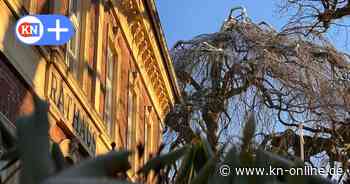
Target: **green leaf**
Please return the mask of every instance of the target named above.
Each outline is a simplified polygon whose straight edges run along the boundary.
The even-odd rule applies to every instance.
[[[67,168],[67,163],[66,165],[65,159],[58,144],[57,143],[53,143],[51,147],[51,153],[54,164],[56,171],[57,172],[61,171],[65,168]]]
[[[295,163],[291,161],[279,156],[263,150],[259,149],[258,148],[257,153],[264,157],[270,161],[272,166],[279,167],[287,168],[294,167],[295,165]]]
[[[334,183],[327,179],[323,177],[319,176],[307,176],[306,179],[308,182],[308,184],[334,184]]]
[[[38,184],[49,176],[53,173],[53,167],[49,151],[49,139],[48,130],[49,126],[48,117],[48,105],[37,97],[34,97],[34,102],[35,106],[34,111],[31,115],[22,117],[16,121],[18,137],[18,147],[21,157],[20,157],[22,168],[21,176],[20,181],[21,184]]]
[[[193,167],[193,157],[194,151],[193,147],[189,149],[189,150],[184,157],[181,162],[181,164],[178,172],[175,179],[175,184],[181,184],[185,183],[186,179],[187,178],[191,177],[190,175],[191,167]]]
[[[218,168],[213,178],[208,180],[211,181],[208,183],[219,184],[234,184],[234,176],[235,175],[231,174],[228,176],[222,176],[220,173],[220,167],[224,165],[229,166],[230,169],[234,169],[236,167],[240,167],[240,163],[239,159],[238,154],[235,147],[232,147],[227,153],[225,157],[223,162],[218,163]]]
[[[261,154],[261,156],[267,159],[271,164],[271,166],[276,167],[290,168],[295,167],[303,167],[299,164],[301,163],[295,163],[291,161],[277,155],[275,155],[269,152],[262,150],[258,149],[257,154]],[[333,183],[329,180],[323,177],[319,176],[287,176],[287,182],[290,183],[297,183],[304,184],[302,183],[313,184],[331,184]]]
[[[196,143],[198,144],[193,145],[193,163],[196,173],[198,173],[202,168],[208,160],[208,158],[209,158],[206,150],[205,149],[205,145],[203,145],[203,142]]]
[[[253,167],[260,168],[265,168],[267,171],[271,165],[272,165],[271,160],[267,159],[269,158],[265,156],[267,155],[262,154],[262,152],[261,151],[257,151],[256,156],[255,162],[255,166]],[[256,177],[259,182],[259,183],[264,184],[269,184],[273,182],[276,182],[276,180],[275,176],[272,176],[260,175]]]
[[[207,161],[203,168],[202,168],[198,174],[193,180],[191,183],[192,184],[203,184],[208,182],[210,175],[211,177],[214,173],[217,160],[218,160],[217,157],[213,157],[208,161]]]
[[[18,160],[19,159],[15,159],[8,161],[5,166],[3,166],[0,170],[0,172],[8,169],[15,164]]]
[[[1,159],[0,160],[8,160],[6,161],[13,160],[18,160],[20,156],[20,153],[18,149],[16,148],[18,147],[14,147],[6,151],[1,155]]]
[[[15,147],[17,142],[17,136],[15,131],[14,128],[11,128],[10,125],[7,124],[1,121],[0,122],[0,127],[1,135],[3,140],[2,141],[9,147]]]
[[[179,160],[183,155],[185,155],[190,148],[189,146],[185,146],[183,147],[167,154],[161,155],[154,158],[147,162],[138,172],[139,173],[143,173],[147,175],[151,170],[155,170],[156,172],[163,168],[164,167],[170,165],[175,162]]]
[[[130,182],[126,181],[116,180],[104,178],[87,178],[82,177],[78,178],[60,178],[50,179],[40,184],[133,184]]]
[[[206,139],[202,137],[201,136],[201,141],[206,154],[208,158],[214,157],[214,155],[215,155],[213,150],[210,144],[207,139]]]
[[[69,177],[67,178],[88,177],[102,177],[113,176],[117,173],[120,172],[124,172],[130,169],[130,165],[128,161],[129,152],[124,151],[122,152],[111,152],[105,155],[98,156],[90,160],[84,161],[81,163],[75,166],[65,170],[56,176],[54,177],[57,178],[64,178]]]
[[[310,176],[292,176],[288,175],[287,177],[286,175],[287,181],[287,183],[290,184],[296,184],[294,183],[301,184],[307,184],[308,178]]]

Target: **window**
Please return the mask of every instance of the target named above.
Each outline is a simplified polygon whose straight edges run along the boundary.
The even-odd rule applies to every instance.
[[[52,0],[38,0],[40,1],[36,0],[34,4],[36,5],[35,10],[36,14],[50,14],[51,12],[51,6],[50,8],[51,3],[50,1]]]
[[[138,110],[137,112],[138,104],[138,99],[137,94],[134,88],[135,88],[135,84],[133,72],[130,72],[129,77],[129,81],[128,100],[128,113],[127,142],[127,149],[130,150],[136,150],[137,138],[137,128],[138,130],[137,123],[137,118]],[[130,162],[134,171],[135,172],[136,172],[137,164],[137,157],[135,153],[131,158]]]
[[[69,0],[61,0],[59,1],[55,0],[57,1],[47,0],[51,2],[53,7],[52,6],[52,11],[56,14],[67,15],[69,8],[68,8],[70,3]]]
[[[80,14],[79,9],[81,1],[79,0],[70,0],[69,3],[69,16],[73,24],[75,30],[75,34],[73,38],[67,43],[66,56],[66,64],[76,79],[78,79],[79,71],[79,53],[80,43],[79,45],[80,39],[80,33],[81,29],[80,24]]]
[[[50,14],[51,12],[51,7],[50,7],[53,3],[49,1],[52,1],[53,0],[22,0],[22,3],[24,7],[27,12],[27,13],[32,14]]]
[[[28,13],[31,13],[32,5],[32,0],[23,0],[22,3],[23,1],[23,5],[25,9],[26,9]]]
[[[156,152],[158,149],[159,144],[161,140],[159,139],[161,139],[160,134],[160,120],[155,116],[151,116],[150,119],[151,117],[152,124],[151,129],[150,131],[152,135],[151,136],[151,144],[150,148],[152,152]]]
[[[129,92],[128,105],[128,140],[127,147],[130,151],[131,150],[136,148],[136,119],[137,101],[137,97],[135,92],[134,91],[130,91],[132,92]]]
[[[84,76],[85,74],[83,88],[86,95],[92,104],[94,105],[95,101],[95,92],[97,73],[97,53],[98,37],[95,35],[98,35],[99,15],[99,13],[98,0],[91,0],[91,2],[89,5],[89,13],[90,11],[88,22],[89,20],[89,25],[87,31],[88,31],[88,35],[87,39],[89,43],[88,42],[87,53],[87,65],[84,65]]]
[[[117,83],[118,58],[114,43],[114,39],[115,37],[112,30],[113,23],[112,19],[112,15],[111,15],[106,8],[104,11],[103,31],[103,44],[102,42],[103,57],[101,61],[100,84],[100,111],[103,118],[105,122],[107,130],[112,139],[114,137],[115,119],[115,114],[117,102],[116,97],[117,88],[116,81]]]
[[[106,124],[107,129],[111,136],[112,134],[113,136],[113,129],[114,125],[113,110],[113,91],[114,66],[115,62],[114,55],[109,45],[107,48],[107,57],[106,68],[107,66],[106,72],[105,91],[105,100],[104,117]]]
[[[78,17],[78,12],[79,14],[78,9],[79,0],[70,0],[69,12],[73,14],[69,14],[77,17]]]
[[[152,151],[151,152],[152,141],[151,143],[152,137],[151,139],[152,134],[151,129],[151,123],[150,118],[152,110],[152,106],[146,106],[145,109],[145,114],[144,131],[144,143],[145,147],[144,156],[144,164],[150,159],[149,156]]]

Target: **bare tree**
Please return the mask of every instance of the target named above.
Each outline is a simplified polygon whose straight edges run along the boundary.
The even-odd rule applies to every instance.
[[[184,103],[179,103],[168,115],[166,121],[167,126],[178,133],[174,145],[190,143],[197,134],[207,137],[211,146],[215,149],[229,141],[230,135],[223,136],[225,131],[228,135],[235,131],[234,127],[243,119],[249,111],[254,111],[259,126],[263,128],[257,133],[264,138],[259,140],[263,147],[267,146],[277,148],[287,153],[290,149],[294,149],[294,156],[298,156],[299,146],[297,128],[302,123],[305,134],[305,149],[307,162],[313,156],[324,151],[335,161],[346,161],[349,155],[347,148],[350,143],[350,82],[348,77],[349,65],[349,58],[346,54],[339,52],[327,41],[319,37],[313,39],[294,34],[286,34],[276,31],[266,23],[254,23],[247,16],[244,9],[236,16],[232,15],[238,9],[233,9],[219,32],[210,34],[200,35],[189,41],[179,41],[172,50],[172,57],[184,99]],[[278,134],[273,131],[274,122],[283,127],[276,130],[288,129],[288,131]],[[284,140],[286,146],[281,146]],[[292,133],[287,134],[291,129]]]
[[[345,25],[339,23],[339,20],[350,15],[350,2],[347,0],[282,0],[280,6],[281,12],[289,14],[290,19],[288,23],[285,28],[285,32],[302,33],[305,35],[309,35],[311,33],[318,34],[326,32],[332,24],[335,24],[345,26]]]

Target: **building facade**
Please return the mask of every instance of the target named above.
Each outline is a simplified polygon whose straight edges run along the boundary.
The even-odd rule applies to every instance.
[[[32,96],[37,96],[49,102],[50,137],[52,142],[58,143],[67,159],[73,163],[112,150],[112,142],[116,144],[116,149],[127,149],[136,151],[137,145],[143,145],[145,150],[142,157],[135,156],[131,157],[132,168],[128,173],[130,178],[135,179],[135,171],[155,153],[160,145],[164,118],[179,96],[176,80],[162,32],[157,13],[153,0],[0,0],[0,1],[0,122],[10,129],[15,130],[15,120],[18,116],[29,113],[33,110]],[[64,14],[70,18],[76,30],[75,36],[65,45],[54,47],[27,46],[19,42],[15,37],[14,29],[15,23],[20,17],[29,14],[53,14]]]

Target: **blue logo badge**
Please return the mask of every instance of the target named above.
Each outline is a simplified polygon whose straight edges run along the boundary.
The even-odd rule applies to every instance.
[[[26,44],[33,45],[63,45],[71,39],[75,32],[72,22],[66,16],[60,15],[51,14],[49,15],[33,15],[25,16],[18,20],[16,26],[15,30],[16,36],[20,41]]]

